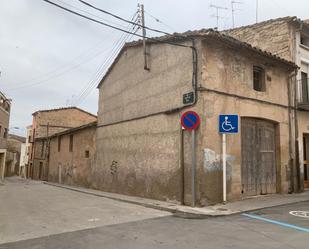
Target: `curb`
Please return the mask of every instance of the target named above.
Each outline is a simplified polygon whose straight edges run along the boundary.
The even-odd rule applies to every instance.
[[[79,189],[75,187],[68,186],[42,181],[42,183],[48,185],[73,191],[77,192],[105,198],[132,204],[154,209],[162,211],[166,211],[171,213],[175,216],[188,219],[203,219],[213,217],[222,216],[226,216],[226,214],[219,214],[213,215],[201,213],[194,212],[190,212],[186,210],[180,210],[178,206],[172,203],[168,203],[166,204],[171,206],[170,207],[162,206],[159,204],[143,203],[143,202],[126,199],[120,197],[112,196],[103,193],[95,193],[85,190]],[[185,206],[180,206],[185,208],[187,207]]]
[[[163,211],[171,212],[174,216],[187,219],[201,219],[230,216],[248,212],[252,212],[263,209],[282,206],[297,203],[305,202],[309,201],[309,199],[300,200],[296,200],[292,202],[283,203],[277,204],[274,203],[260,208],[257,207],[246,210],[232,210],[220,211],[213,209],[206,210],[206,209],[202,211],[197,208],[192,208],[188,206],[183,206],[171,203],[165,202],[159,203],[148,203],[143,201],[142,197],[140,201],[138,200],[134,200],[135,197],[126,197],[116,193],[106,193],[100,190],[84,189],[77,187],[42,181],[42,183],[48,185],[69,190],[90,195],[96,196],[132,204]],[[93,191],[97,191],[99,193],[91,192]],[[149,201],[153,201],[150,198]],[[140,198],[139,196],[135,198]]]

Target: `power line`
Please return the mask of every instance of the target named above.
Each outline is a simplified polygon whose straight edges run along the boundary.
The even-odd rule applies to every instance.
[[[94,55],[90,58],[79,63],[57,74],[55,74],[45,79],[41,80],[38,81],[33,83],[27,84],[26,84],[19,86],[7,89],[9,91],[13,91],[17,90],[34,86],[39,85],[51,80],[52,79],[57,78],[79,67],[84,64],[89,62],[97,57],[101,54],[107,51],[105,50],[101,51],[100,51]]]
[[[111,51],[109,57],[104,60],[103,64],[99,67],[90,81],[83,89],[75,101],[74,105],[78,105],[90,94],[92,90],[96,85],[97,81],[110,62],[119,52],[123,45],[129,38],[130,34],[126,33],[123,33]],[[129,27],[131,24],[128,25],[128,30],[131,32],[137,32],[139,28],[139,27],[134,31],[136,25],[133,25],[130,29]],[[134,20],[134,16],[133,16],[131,20]],[[131,35],[131,39],[132,37],[134,35]]]
[[[127,36],[130,34],[124,33],[123,32],[121,36],[114,46],[111,51],[111,54],[105,59],[103,63],[98,69],[96,72],[93,80],[89,80],[91,81],[86,85],[78,96],[76,102],[78,102],[81,97],[87,92],[88,88],[92,88],[93,81],[97,82],[96,81],[96,78],[97,76],[100,72],[103,67],[107,62],[112,55],[113,55],[113,51],[117,48],[117,51],[120,44],[122,47],[122,43],[126,35]],[[130,23],[127,27],[129,31],[133,30],[134,32],[134,26],[130,28],[128,28],[132,25]],[[135,17],[136,12],[131,19],[133,21]],[[137,21],[136,19],[135,21]]]
[[[128,23],[134,24],[133,22],[131,21],[114,14],[110,12],[97,7],[89,3],[82,0],[77,0],[80,2],[92,8],[109,15],[113,17]],[[136,25],[142,28],[143,28],[156,32],[161,33],[166,35],[170,35],[172,34],[159,30],[155,29],[139,24],[135,24]]]
[[[132,34],[138,37],[143,38],[143,35],[141,35],[134,33],[128,31],[121,28],[116,27],[112,25],[102,22],[92,18],[76,12],[57,4],[48,0],[41,0],[62,9],[75,15],[82,17],[86,19],[102,25],[127,33]],[[193,48],[192,46],[175,43],[158,39],[149,37],[146,37],[147,39],[152,40],[157,42],[162,43],[168,44],[181,47]],[[184,38],[186,37],[179,35],[175,35],[164,32],[167,35],[178,37],[176,36]],[[162,32],[162,31],[155,31],[157,32],[163,33]],[[154,31],[155,30],[151,29],[152,30]]]
[[[155,21],[160,23],[167,27],[171,30],[173,31],[176,29],[172,27],[164,22],[158,18],[154,16],[147,11],[144,11],[147,15],[154,19]]]
[[[127,27],[118,23],[116,23],[112,21],[105,19],[100,16],[94,14],[88,11],[86,11],[82,9],[70,4],[60,0],[56,0],[56,1],[68,6],[75,9],[87,14],[100,19],[115,25],[121,26],[121,27],[125,28]]]
[[[75,105],[77,105],[81,104],[84,99],[89,95],[97,84],[97,82],[100,78],[102,74],[106,70],[110,63],[119,52],[126,41],[127,40],[131,39],[129,38],[130,34],[125,34],[122,39],[119,40],[111,53],[111,54],[104,62],[99,68],[95,74],[95,75],[91,81],[89,82],[88,87],[79,97],[75,103]],[[139,28],[135,31],[136,32]],[[134,26],[133,29],[134,31]],[[132,34],[131,37],[132,39]],[[117,45],[118,42],[118,47]]]
[[[197,61],[197,54],[196,47],[195,49],[193,38],[192,41],[192,45],[188,45],[177,43],[172,42],[168,40],[153,38],[140,35],[135,32],[131,32],[123,29],[103,22],[71,10],[53,2],[48,0],[42,0],[45,2],[55,6],[70,13],[86,19],[102,25],[108,27],[121,31],[128,34],[143,38],[160,43],[172,45],[180,47],[189,48],[193,51],[192,52],[193,62],[192,60],[193,66],[192,85],[195,91],[198,91],[196,90],[197,84],[197,71],[196,67]],[[189,38],[186,36],[176,34],[172,35],[166,32],[161,31],[153,29],[149,29],[157,32],[164,33],[170,36],[175,38],[178,37],[185,38]],[[138,25],[135,22],[134,25]],[[144,26],[141,27],[145,28]]]
[[[33,81],[34,80],[39,79],[45,76],[45,74],[48,78],[36,81],[36,82],[28,84],[25,81],[25,84],[11,88],[10,88],[6,90],[12,91],[34,86],[42,84],[52,79],[57,78],[77,68],[83,64],[87,63],[99,56],[101,54],[107,51],[105,49],[96,53],[90,57],[86,57],[86,59],[81,61],[81,62],[76,65],[72,66],[67,69],[63,71],[61,70],[60,73],[54,75],[48,76],[51,74],[58,71],[60,69],[63,69],[63,66],[69,64],[73,62],[77,59],[82,57],[85,53],[85,55],[91,55],[85,52],[90,51],[94,49],[104,41],[101,41],[98,43],[93,47],[88,49],[83,53],[76,57],[68,63],[65,64],[60,67],[58,67],[55,69],[36,78],[34,78],[28,81],[29,82]],[[136,16],[138,12],[135,12],[132,18],[133,21]]]

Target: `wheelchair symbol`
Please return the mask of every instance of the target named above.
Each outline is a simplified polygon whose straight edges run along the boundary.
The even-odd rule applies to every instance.
[[[224,131],[228,132],[233,130],[237,127],[233,127],[231,123],[228,119],[228,116],[225,116],[224,118],[224,122],[222,122],[221,126]]]

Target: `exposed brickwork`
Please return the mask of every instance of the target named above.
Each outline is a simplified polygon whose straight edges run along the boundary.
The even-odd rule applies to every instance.
[[[290,37],[289,22],[295,17],[286,17],[266,21],[255,24],[224,31],[222,33],[229,35],[235,38],[248,43],[277,55],[287,60],[292,60],[291,47],[292,46]]]

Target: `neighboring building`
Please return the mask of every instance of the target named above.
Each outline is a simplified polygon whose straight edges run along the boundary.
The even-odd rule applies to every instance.
[[[295,88],[295,79],[296,65],[238,40],[211,30],[202,30],[158,38],[147,41],[146,53],[149,70],[144,70],[144,57],[142,41],[129,43],[124,46],[99,85],[99,106],[96,144],[97,154],[96,165],[92,173],[92,187],[108,191],[163,200],[170,200],[190,205],[192,200],[191,191],[191,179],[192,153],[196,153],[196,197],[198,205],[209,205],[222,201],[222,143],[221,136],[218,132],[218,114],[238,114],[240,118],[240,133],[227,137],[227,188],[228,200],[235,200],[254,195],[277,193],[288,193],[291,189],[291,159],[295,153],[295,118],[293,110],[294,100],[293,91],[288,90]],[[196,133],[196,151],[191,150],[191,132],[181,130],[180,117],[186,110],[194,110],[201,115],[201,124]],[[197,59],[191,47],[194,41],[197,53]],[[167,43],[177,43],[181,46],[174,46]]]
[[[26,178],[27,166],[28,161],[27,150],[26,142],[25,142],[21,144],[20,160],[19,169],[19,176],[23,177],[21,178]]]
[[[46,162],[48,161],[49,142],[48,138],[52,135],[63,131],[96,121],[96,116],[83,110],[76,107],[66,107],[68,108],[63,108],[47,110],[41,110],[34,113],[33,112],[32,134],[32,141],[33,141],[29,163],[29,171],[31,172],[30,177],[33,179],[37,179],[46,180],[48,176],[48,166]]]
[[[96,146],[95,142],[96,128],[96,121],[88,124],[61,132],[53,135],[49,138],[49,162],[48,181],[56,182],[70,185],[74,185],[86,187],[91,187],[91,174],[92,170],[95,165],[95,156]]]
[[[33,168],[30,168],[30,162],[33,160],[32,155],[32,149],[33,139],[32,135],[33,135],[32,125],[28,125],[30,126],[27,126],[26,139],[26,153],[24,161],[26,162],[25,165],[25,177],[28,178],[32,175],[32,172],[29,171]]]
[[[0,91],[0,181],[3,181],[5,172],[5,167],[7,148],[7,140],[9,125],[10,114],[11,104],[11,100],[6,98],[4,94]]]
[[[307,20],[302,21],[296,17],[284,17],[270,20],[246,26],[224,31],[223,32],[240,40],[247,42],[264,50],[266,50],[281,57],[291,61],[298,65],[300,69],[297,75],[297,91],[298,111],[296,119],[298,120],[298,127],[297,136],[299,151],[299,160],[296,158],[300,165],[293,170],[294,178],[294,190],[303,190],[304,187],[309,187],[309,21]]]
[[[22,144],[25,144],[27,138],[11,134],[8,135],[7,143],[7,147],[6,164],[5,177],[7,177],[15,175],[19,175],[19,174],[20,168],[19,170],[22,148]]]

